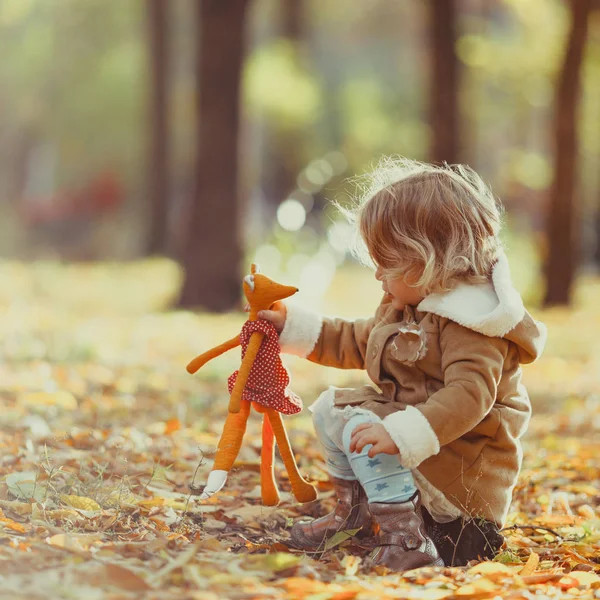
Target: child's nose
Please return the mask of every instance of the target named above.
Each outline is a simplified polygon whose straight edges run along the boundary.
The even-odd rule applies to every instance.
[[[381,267],[379,267],[376,269],[375,276],[378,281],[382,281],[383,279],[383,275]]]

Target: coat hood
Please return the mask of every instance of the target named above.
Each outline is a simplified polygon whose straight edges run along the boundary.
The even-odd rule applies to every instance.
[[[477,285],[460,284],[449,292],[430,294],[416,307],[419,311],[432,313],[449,319],[467,328],[490,337],[502,337],[516,344],[519,349],[519,355],[521,363],[531,363],[539,357],[545,345],[547,331],[545,325],[533,319],[525,309],[520,295],[512,284],[508,260],[502,253],[493,268],[491,282]]]

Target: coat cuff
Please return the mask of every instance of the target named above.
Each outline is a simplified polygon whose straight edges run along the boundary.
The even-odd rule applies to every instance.
[[[423,414],[413,406],[409,406],[404,410],[394,412],[383,419],[383,424],[386,430],[400,451],[400,460],[403,466],[410,469],[414,469],[426,459],[436,454],[440,451],[439,441],[429,422]]]
[[[296,305],[291,304],[286,306],[287,311],[285,325],[283,330],[279,337],[279,340],[282,352],[296,355],[302,357],[307,357],[313,350],[319,338],[323,323],[322,317],[315,313],[306,310]]]

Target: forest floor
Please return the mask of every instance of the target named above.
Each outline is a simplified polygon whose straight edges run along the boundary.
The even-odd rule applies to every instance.
[[[534,312],[549,325],[549,342],[543,359],[524,370],[535,413],[525,440],[524,466],[509,517],[505,546],[494,561],[461,568],[427,569],[401,574],[368,571],[364,551],[342,536],[316,557],[289,548],[289,525],[300,515],[319,515],[333,506],[332,492],[314,439],[308,411],[285,421],[302,472],[318,486],[319,500],[300,506],[291,498],[281,463],[276,466],[283,501],[275,509],[261,506],[258,465],[260,448],[259,419],[252,419],[239,459],[224,490],[203,504],[188,493],[189,482],[205,482],[227,410],[226,376],[238,366],[238,350],[212,362],[193,378],[185,372],[185,364],[198,353],[236,335],[245,317],[241,313],[220,316],[158,310],[169,302],[178,275],[161,263],[79,267],[0,265],[0,341],[3,357],[0,369],[0,599],[90,599],[169,598],[203,600],[269,598],[359,600],[378,598],[600,598],[600,310],[600,281],[581,282],[576,309]],[[289,356],[292,386],[308,406],[328,384],[350,386],[365,381],[361,373],[329,370]],[[330,303],[351,297],[360,274],[340,273]],[[373,290],[358,308],[366,311],[378,293]]]

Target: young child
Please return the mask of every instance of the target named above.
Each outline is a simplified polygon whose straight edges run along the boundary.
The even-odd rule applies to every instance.
[[[477,174],[465,166],[439,167],[403,159],[385,161],[374,173],[373,184],[352,213],[385,294],[373,318],[349,321],[338,318],[322,318],[297,307],[278,305],[259,316],[272,322],[280,333],[281,350],[304,356],[315,363],[347,369],[365,369],[375,385],[352,389],[329,388],[311,407],[315,427],[338,500],[335,511],[316,520],[296,522],[290,533],[297,547],[315,551],[340,529],[359,529],[367,537],[379,526],[371,561],[397,571],[431,565],[464,564],[472,559],[491,556],[503,542],[499,531],[506,517],[521,464],[522,453],[519,439],[526,429],[532,408],[521,380],[521,364],[531,363],[542,353],[546,328],[531,318],[511,282],[508,264],[498,236],[501,225],[500,210],[493,196]]]

